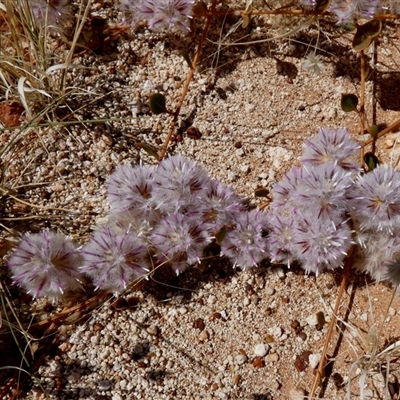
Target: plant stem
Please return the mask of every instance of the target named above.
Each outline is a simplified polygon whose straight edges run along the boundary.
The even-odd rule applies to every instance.
[[[380,138],[389,132],[400,126],[400,119],[391,124],[391,125],[380,132],[379,133],[376,139],[376,140]],[[368,140],[362,145],[363,148],[368,145],[372,143],[375,140],[372,138]]]

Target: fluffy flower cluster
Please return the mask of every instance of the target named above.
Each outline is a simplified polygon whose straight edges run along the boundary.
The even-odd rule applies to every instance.
[[[186,33],[190,31],[190,21],[193,16],[193,12],[194,0],[121,0],[121,8],[126,17],[126,20],[131,22],[134,27],[140,22],[145,20],[151,30],[163,30],[174,29]],[[377,14],[389,11],[389,12],[396,13],[400,11],[400,6],[397,0],[332,0],[328,10],[336,16],[339,24],[343,24],[350,23],[357,19],[372,19]],[[314,10],[318,3],[316,0],[298,0],[298,4],[306,10]]]
[[[372,19],[376,13],[379,13],[382,9],[382,0],[332,0],[331,7],[330,5],[329,11],[336,15],[338,20],[339,24],[349,23],[358,18],[365,19]]]
[[[120,293],[131,283],[148,277],[155,265],[170,265],[177,275],[191,265],[199,263],[207,246],[214,240],[220,244],[220,254],[231,259],[233,265],[244,269],[256,265],[266,257],[277,263],[299,262],[306,271],[316,273],[341,267],[350,247],[355,246],[355,264],[358,269],[370,273],[375,280],[387,279],[397,286],[400,282],[400,173],[384,164],[365,174],[354,160],[361,145],[352,140],[346,128],[334,130],[322,128],[316,136],[306,142],[300,167],[293,167],[273,189],[273,201],[268,215],[257,209],[248,211],[244,205],[244,199],[236,195],[233,189],[216,180],[210,179],[203,168],[179,155],[165,159],[156,167],[139,165],[135,167],[121,166],[110,176],[108,183],[108,198],[111,208],[108,224],[97,229],[88,243],[80,248],[62,235],[47,231],[37,234],[26,234],[9,259],[9,264],[15,282],[35,297],[44,296],[56,298],[68,290],[78,289],[84,276],[90,277],[97,288]]]
[[[45,296],[51,299],[56,299],[65,292],[80,288],[79,281],[80,274],[77,268],[81,263],[82,259],[76,245],[62,234],[54,233],[46,229],[39,234],[25,234],[20,242],[18,247],[9,258],[8,265],[13,275],[14,281],[34,297],[38,297]]]
[[[359,168],[356,164],[349,161],[349,157],[358,152],[359,145],[352,140],[346,130],[337,130],[321,129],[318,135],[311,140],[307,141],[303,154],[301,167],[295,167],[278,183],[273,187],[273,199],[272,208],[269,214],[270,226],[269,243],[271,255],[273,262],[285,262],[289,264],[293,260],[298,260],[308,272],[312,271],[317,273],[325,269],[333,269],[341,265],[352,242],[352,233],[347,214],[347,193],[353,182],[352,177]]]
[[[249,212],[245,210],[243,199],[236,195],[232,188],[209,178],[205,170],[193,162],[179,155],[165,159],[155,168],[147,166],[129,167],[119,167],[110,178],[108,186],[109,200],[111,206],[110,225],[113,230],[123,231],[128,229],[147,242],[157,260],[157,264],[169,263],[178,275],[188,266],[200,262],[204,249],[221,229],[229,227],[226,238],[223,242],[221,254],[230,257],[235,265],[245,268],[256,264],[264,258],[266,240],[262,236],[262,232],[266,225],[266,215],[258,212]]]
[[[192,17],[192,9],[194,4],[194,0],[122,0],[121,7],[125,14],[127,19],[135,26],[141,21],[146,20],[150,29],[154,30],[175,29],[186,33],[190,31],[190,20]]]
[[[65,22],[66,20],[71,18],[71,14],[69,6],[70,0],[28,0],[28,4],[30,8],[35,21],[41,26],[56,26],[61,23]]]
[[[256,265],[266,256],[266,239],[263,234],[267,224],[266,215],[257,210],[247,211],[244,205],[244,199],[236,195],[232,188],[208,177],[204,169],[179,155],[164,160],[156,167],[140,165],[136,167],[121,166],[110,176],[108,184],[108,197],[111,208],[108,225],[98,228],[87,244],[78,250],[76,245],[61,235],[45,231],[39,234],[25,235],[10,258],[9,263],[15,282],[37,297],[44,295],[55,299],[68,290],[76,290],[79,286],[78,279],[84,276],[90,277],[96,287],[120,294],[130,283],[146,278],[155,265],[169,264],[178,275],[189,266],[200,262],[204,250],[218,232],[226,230],[226,237],[222,240],[221,254],[230,258],[235,265],[245,268]]]
[[[358,269],[370,273],[375,280],[388,279],[397,285],[400,280],[399,260],[395,256],[400,253],[400,173],[386,165],[380,166],[368,173],[362,175],[360,166],[352,160],[359,150],[359,145],[352,140],[346,129],[332,130],[321,128],[317,136],[306,142],[303,154],[301,167],[295,167],[279,182],[273,187],[273,202],[269,215],[270,231],[268,239],[272,262],[285,262],[289,264],[293,260],[299,261],[305,270],[318,273],[326,269],[333,269],[342,265],[350,246],[356,245],[355,264]]]

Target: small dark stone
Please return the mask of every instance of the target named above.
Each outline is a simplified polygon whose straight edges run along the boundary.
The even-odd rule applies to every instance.
[[[299,111],[304,111],[305,110],[305,106],[304,105],[300,105],[298,108]]]
[[[250,284],[246,284],[245,287],[245,291],[247,292],[251,292],[252,295],[254,292],[253,288]]]
[[[127,307],[128,307],[128,303],[126,299],[122,297],[118,298],[111,304],[111,306],[112,308],[116,310],[123,309]]]
[[[95,323],[93,326],[94,333],[95,332],[101,331],[105,328],[104,327],[101,323]]]
[[[216,312],[212,314],[210,318],[212,320],[217,319],[221,319],[222,316],[221,315],[219,312]]]
[[[296,359],[294,363],[294,365],[297,371],[300,372],[304,371],[309,365],[309,356],[313,353],[310,351],[303,351],[300,355],[296,357]]]
[[[127,298],[127,302],[129,306],[130,307],[134,307],[138,305],[140,301],[140,298],[136,296],[132,296],[132,297]]]
[[[299,321],[295,320],[294,319],[291,323],[291,328],[296,330],[300,325]]]
[[[341,386],[342,387],[344,380],[342,376],[338,373],[336,372],[332,374],[332,378],[335,385],[338,390]]]
[[[254,367],[261,368],[265,366],[265,362],[263,358],[261,357],[257,357],[253,360],[252,364]]]
[[[196,319],[193,323],[193,327],[200,330],[201,331],[203,331],[205,328],[205,324],[203,319],[201,318]]]
[[[238,141],[234,143],[234,147],[238,149],[240,149],[242,146],[242,142],[240,141]]]
[[[331,283],[327,283],[326,286],[327,289],[332,289],[334,285]]]
[[[186,131],[187,136],[191,139],[196,140],[201,138],[202,137],[202,133],[199,130],[199,129],[193,126],[190,126]]]
[[[305,332],[301,331],[298,333],[298,335],[304,342],[307,338],[307,336]]]

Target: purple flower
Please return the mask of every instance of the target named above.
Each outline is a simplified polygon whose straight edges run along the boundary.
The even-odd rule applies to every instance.
[[[108,183],[108,199],[112,209],[119,211],[122,211],[137,208],[146,211],[150,208],[149,201],[152,194],[154,171],[154,167],[139,165],[134,168],[129,166],[119,166],[109,178]]]
[[[268,225],[267,220],[267,215],[258,209],[238,214],[236,221],[236,225],[234,229],[228,231],[221,245],[221,255],[229,257],[233,262],[234,266],[239,266],[244,269],[255,266],[261,261],[267,257],[267,245],[266,230]]]
[[[129,230],[122,234],[116,232],[109,227],[106,227],[95,233],[88,244],[82,250],[84,261],[81,271],[91,277],[96,288],[110,290],[115,293],[119,293],[126,289],[128,285],[139,279],[146,278],[149,272],[147,260],[148,254],[145,243],[138,237]]]
[[[189,216],[178,213],[174,213],[167,216],[161,220],[157,226],[155,226],[153,232],[149,238],[156,252],[159,262],[169,262],[177,275],[184,270],[187,266],[200,261],[205,247],[211,241],[211,237],[207,231],[198,220]]]
[[[135,25],[142,20],[146,20],[151,30],[176,29],[186,33],[190,31],[190,20],[192,17],[192,9],[194,4],[194,0],[122,0],[122,8],[128,16],[132,17],[133,24]]]
[[[301,188],[294,192],[294,196],[299,207],[303,209],[312,209],[317,216],[326,216],[337,222],[341,219],[344,213],[347,209],[347,201],[346,194],[353,182],[350,177],[350,174],[338,166],[336,162],[334,163],[326,163],[315,167],[311,166],[304,166],[304,171],[302,175]]]
[[[338,19],[339,24],[343,24],[353,22],[353,20],[358,18],[371,19],[373,18],[375,14],[381,10],[381,0],[332,0],[331,7],[330,5],[329,11],[336,15]]]
[[[317,274],[326,269],[334,269],[342,265],[344,259],[352,243],[352,232],[346,221],[337,226],[328,218],[319,218],[310,210],[309,212],[298,214],[298,218],[293,235],[293,252],[296,259],[301,263],[303,267],[308,273],[311,271]]]
[[[165,159],[159,164],[154,174],[152,203],[155,208],[163,213],[168,214],[185,209],[189,205],[193,206],[197,201],[197,196],[203,196],[208,189],[210,184],[210,179],[205,170],[194,162],[185,158],[180,155],[176,155]]]
[[[382,232],[378,232],[375,230],[365,230],[361,232],[356,229],[355,241],[362,244],[357,248],[353,258],[354,260],[354,267],[358,270],[367,273],[369,273],[374,280],[379,281],[387,278],[388,270],[388,263],[391,263],[400,252],[400,227],[397,227],[393,233]]]
[[[400,172],[397,171],[386,165],[380,165],[372,171],[359,178],[353,186],[348,195],[350,209],[360,225],[362,229],[371,229],[391,233],[395,227],[399,225],[400,221]]]
[[[356,155],[361,146],[358,143],[351,139],[347,129],[339,129],[333,130],[326,128],[320,128],[318,134],[311,139],[306,141],[305,146],[301,160],[304,164],[320,165],[329,162],[336,163],[345,170],[360,172],[360,166],[348,160],[348,158]]]
[[[315,210],[318,216],[322,214],[327,215],[336,222],[347,209],[347,201],[346,194],[352,183],[349,173],[337,165],[337,163],[328,162],[317,166],[305,165],[299,168],[293,167],[285,176],[281,181],[274,185],[272,192],[273,196],[272,208],[290,207],[305,211],[311,207]]]
[[[193,207],[188,207],[188,211],[189,215],[196,218],[209,226],[209,230],[214,233],[220,230],[224,226],[231,225],[235,220],[238,214],[245,211],[244,203],[244,199],[240,197],[234,192],[233,188],[222,183],[216,180],[211,180],[209,185],[204,192],[204,194],[199,196]]]
[[[28,0],[28,4],[32,12],[35,21],[36,21],[42,26],[57,26],[57,24],[63,23],[67,19],[71,18],[71,13],[69,7],[69,0]]]
[[[267,238],[268,242],[268,247],[270,254],[272,263],[286,263],[290,269],[290,263],[294,260],[293,237],[297,219],[296,210],[288,205],[285,206],[275,207],[274,206],[268,215],[269,223],[269,233]]]
[[[162,216],[155,210],[150,209],[149,211],[145,213],[139,209],[131,209],[125,211],[115,212],[111,212],[108,221],[108,225],[115,233],[123,235],[125,232],[129,231],[139,237],[146,242],[154,227],[158,223]]]
[[[272,207],[278,207],[286,205],[297,206],[296,201],[296,192],[302,190],[302,182],[303,178],[304,168],[293,167],[289,172],[285,174],[284,178],[279,182],[274,185],[272,190],[273,200]]]
[[[76,290],[80,288],[78,267],[81,262],[81,257],[77,250],[77,246],[70,240],[62,234],[52,232],[47,229],[37,234],[25,234],[17,247],[10,257],[8,262],[8,266],[12,272],[15,283],[22,287],[35,298],[45,296],[53,300],[59,298],[64,292]]]

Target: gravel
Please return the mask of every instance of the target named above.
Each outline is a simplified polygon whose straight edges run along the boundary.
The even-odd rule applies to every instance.
[[[236,271],[222,259],[215,259],[203,274],[193,268],[174,278],[153,277],[143,289],[126,295],[138,299],[134,306],[115,308],[111,300],[103,302],[90,312],[88,319],[73,323],[59,333],[55,355],[49,354],[36,372],[48,397],[35,385],[25,399],[149,400],[174,399],[190,400],[303,398],[309,393],[328,328],[318,324],[317,313],[322,312],[329,323],[342,271],[307,277],[300,268],[264,265],[249,271]],[[84,243],[96,225],[107,219],[106,178],[119,164],[156,163],[155,159],[137,146],[142,142],[160,148],[171,120],[168,115],[151,115],[147,103],[150,94],[159,90],[166,95],[168,108],[173,110],[189,68],[178,52],[182,49],[194,50],[196,41],[193,37],[177,38],[140,28],[136,33],[125,33],[110,43],[108,51],[97,55],[86,51],[73,61],[89,68],[71,70],[73,85],[86,89],[96,101],[87,109],[76,113],[80,119],[119,118],[126,120],[48,128],[40,133],[40,141],[33,132],[15,145],[15,152],[21,151],[21,157],[8,156],[7,186],[22,189],[18,197],[47,209],[34,210],[35,220],[9,222],[15,234],[49,225]],[[195,74],[179,120],[179,127],[187,122],[201,133],[201,139],[190,139],[183,130],[182,139],[173,143],[170,150],[196,160],[214,177],[234,186],[238,193],[249,197],[253,204],[260,203],[253,191],[261,185],[271,190],[273,184],[298,161],[304,140],[314,135],[319,126],[348,127],[356,138],[359,117],[354,113],[344,113],[340,108],[341,94],[358,91],[359,82],[353,75],[337,73],[343,61],[356,62],[356,54],[349,48],[350,33],[339,36],[326,25],[322,36],[337,41],[339,47],[324,57],[326,64],[323,74],[317,78],[302,69],[302,59],[318,32],[313,26],[300,38],[305,44],[283,40],[239,48],[228,47],[220,53],[218,65],[213,57],[217,48],[209,42],[204,51],[202,64]],[[382,284],[366,285],[363,277],[352,276],[340,310],[342,317],[351,309],[355,317],[350,323],[354,334],[336,332],[328,351],[329,360],[334,361],[333,370],[343,380],[351,374],[349,366],[370,349],[360,338],[366,335],[385,313],[391,290]],[[394,298],[381,340],[399,337],[399,298]],[[324,399],[346,399],[346,387],[329,378],[323,393]],[[398,151],[397,136],[393,133],[386,138],[383,160],[388,160]],[[399,50],[389,41],[385,65],[394,66],[399,60]],[[398,116],[394,110],[381,109],[378,104],[377,118],[389,125]],[[96,4],[97,13],[117,18],[111,1]],[[3,206],[10,216],[19,216],[14,203],[9,198]],[[259,35],[275,34],[258,18]],[[367,385],[372,397],[381,391],[368,380]],[[211,29],[211,40],[218,40],[220,24]],[[367,82],[366,97],[371,99],[372,83]],[[32,302],[30,312],[37,312],[40,302]],[[388,35],[396,34],[397,26],[388,26]],[[368,115],[373,114],[369,100],[366,105]],[[374,312],[368,306],[371,298]],[[62,303],[53,312],[61,311]]]

